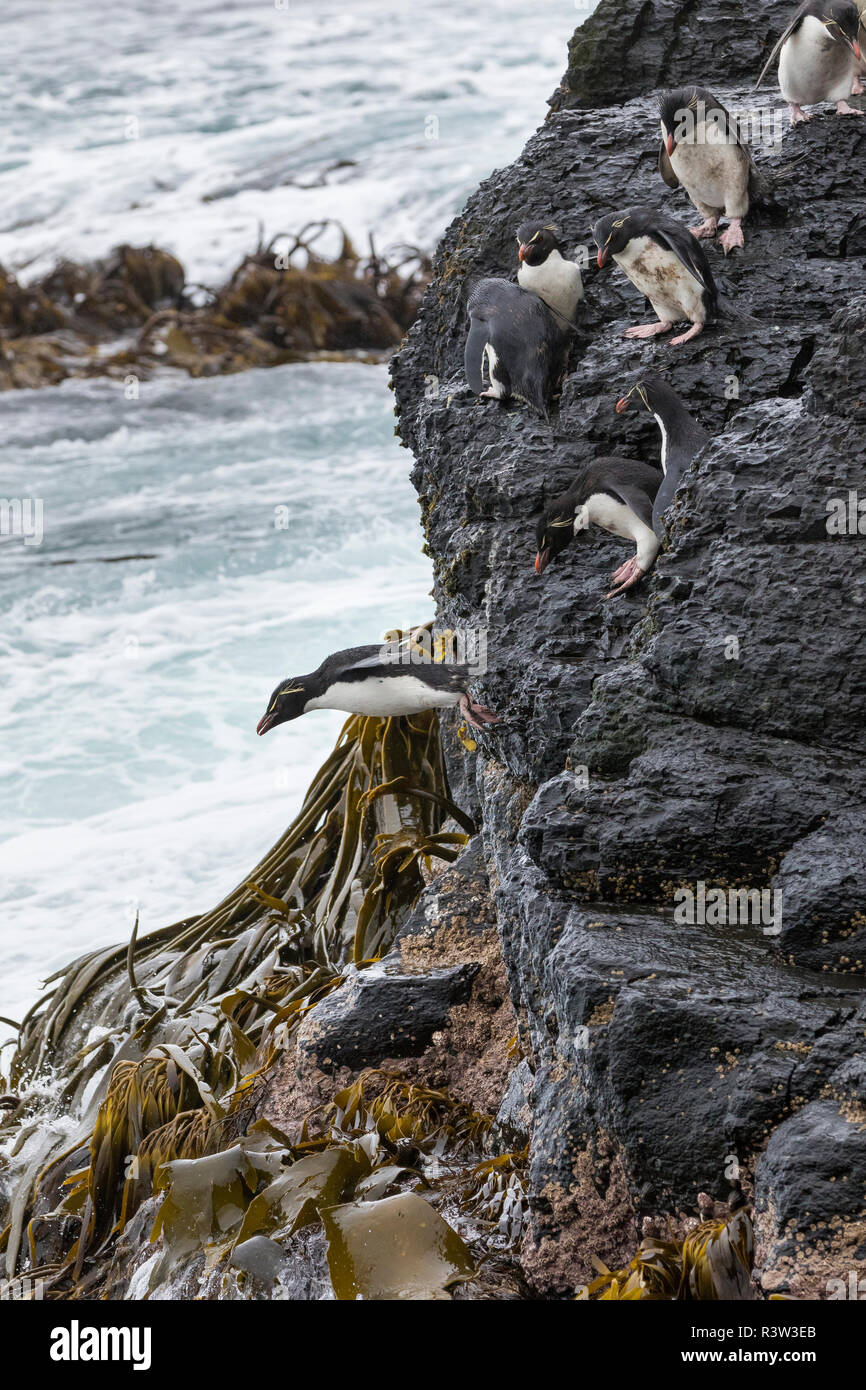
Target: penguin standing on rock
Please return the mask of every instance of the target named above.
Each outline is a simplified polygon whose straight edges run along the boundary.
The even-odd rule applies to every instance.
[[[667,185],[674,188],[681,185],[705,220],[689,230],[698,239],[715,236],[721,215],[728,217],[729,225],[718,239],[725,252],[744,245],[741,223],[749,210],[750,196],[756,192],[758,175],[746,144],[741,138],[737,121],[706,88],[693,87],[662,92],[659,99],[662,140],[659,156],[659,172]]]
[[[630,327],[624,335],[629,338],[649,338],[668,331],[677,321],[688,320],[692,326],[688,331],[670,340],[671,346],[687,342],[701,333],[706,322],[724,314],[733,316],[733,311],[717,290],[706,256],[698,241],[679,223],[648,206],[639,205],[602,217],[593,228],[593,236],[598,247],[597,264],[602,269],[612,257],[640,292],[650,301],[659,322]]]
[[[468,724],[477,729],[500,722],[498,715],[473,700],[466,689],[473,675],[469,666],[427,661],[416,662],[400,661],[398,654],[388,655],[382,645],[367,645],[338,652],[328,657],[314,672],[282,681],[272,693],[266,712],[256,728],[260,736],[279,724],[293,720],[314,709],[333,709],[364,716],[385,717],[408,715],[432,709],[457,706]]]
[[[685,471],[699,451],[709,441],[709,434],[688,411],[679,395],[657,374],[642,374],[632,387],[616,404],[616,412],[621,415],[628,407],[631,397],[636,393],[656,421],[661,435],[661,462],[664,478],[654,497],[652,513],[652,527],[659,542],[664,538],[662,516],[673,497]]]
[[[526,223],[517,230],[519,267],[517,277],[519,286],[539,296],[563,322],[563,326],[574,327],[573,320],[579,303],[583,296],[582,274],[577,263],[565,259],[555,226],[536,223]]]
[[[652,526],[653,501],[661,480],[658,470],[638,461],[615,457],[603,457],[582,468],[569,489],[551,504],[538,521],[536,530],[537,550],[535,561],[535,573],[542,574],[549,563],[577,536],[591,526],[597,526],[610,534],[635,541],[636,553],[612,574],[613,587],[604,597],[610,598],[632,587],[650,570],[658,553],[659,543]]]
[[[863,90],[860,78],[861,49],[859,44],[860,12],[853,0],[804,0],[782,37],[775,46],[756,83],[758,88],[776,56],[780,55],[778,75],[780,90],[789,107],[791,124],[812,119],[801,107],[835,100],[838,115],[862,116],[866,113],[851,107],[846,98]]]
[[[497,399],[522,398],[547,419],[549,399],[557,383],[577,307],[583,293],[581,274],[577,264],[566,259],[554,228],[536,222],[523,225],[516,234],[519,245],[518,285],[499,278],[484,278],[474,287],[467,304],[471,325],[463,355],[468,384],[477,395]]]

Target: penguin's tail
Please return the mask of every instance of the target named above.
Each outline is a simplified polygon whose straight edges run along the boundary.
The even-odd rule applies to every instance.
[[[781,200],[777,180],[752,164],[750,174],[748,189],[750,210],[773,222],[782,222],[786,220],[789,207]]]
[[[550,416],[547,402],[545,398],[543,389],[534,382],[527,382],[525,398],[530,405],[546,423],[550,424]]]
[[[716,318],[758,325],[763,321],[745,311],[731,298],[717,289],[714,306]]]

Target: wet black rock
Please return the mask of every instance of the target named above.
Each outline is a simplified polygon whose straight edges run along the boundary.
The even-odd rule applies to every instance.
[[[720,0],[714,4],[695,4],[693,0],[648,0],[624,5],[617,0],[603,0],[569,44],[568,69],[553,102],[559,106],[607,105],[663,87],[675,87],[695,82],[713,89],[722,73],[727,81],[742,81],[748,88],[755,82],[775,43],[791,19],[793,10],[789,0]],[[773,85],[769,73],[764,93]]]
[[[589,245],[589,228],[599,215],[640,200],[692,223],[695,210],[658,180],[654,85],[705,81],[734,111],[756,106],[748,87],[790,9],[781,3],[603,2],[571,49],[569,73],[554,110],[516,163],[484,183],[443,238],[421,314],[393,365],[401,439],[411,448],[442,626],[487,629],[488,667],[477,693],[508,721],[480,738],[475,758],[449,742],[449,778],[478,807],[510,989],[534,1072],[530,1191],[539,1259],[531,1271],[540,1287],[564,1293],[584,1276],[591,1253],[613,1262],[632,1253],[643,1216],[696,1214],[699,1190],[724,1200],[737,1174],[762,1211],[760,1262],[770,1283],[784,1246],[777,1166],[759,1159],[772,1139],[819,1105],[822,1126],[850,1124],[829,1081],[862,1049],[865,1025],[862,760],[866,745],[866,536],[827,522],[863,483],[866,358],[863,186],[866,122],[824,115],[791,131],[777,89],[767,87],[756,159],[772,184],[776,208],[749,216],[745,249],[727,256],[706,242],[716,280],[753,318],[719,325],[681,348],[623,341],[625,327],[646,317],[644,303],[618,270],[596,271],[591,253],[567,376],[549,427],[519,404],[478,400],[462,378],[467,293],[479,275],[514,275],[514,228],[530,216],[557,220],[572,254]],[[607,452],[659,462],[659,431],[642,407],[617,416],[613,405],[640,369],[661,371],[713,437],[689,469],[666,516],[667,539],[653,575],[623,596],[605,603],[609,574],[628,554],[623,543],[596,531],[570,546],[541,578],[533,573],[534,518],[583,461]],[[702,884],[782,907],[735,926],[679,920],[677,907]],[[833,1254],[806,1228],[784,1275],[793,1292],[823,1294]],[[810,1181],[831,1192],[830,1145],[817,1146]],[[846,1140],[858,1192],[866,1186],[866,1154]],[[839,1263],[849,1256],[842,1228],[856,1219],[846,1204],[834,1226]]]
[[[314,1059],[322,1071],[338,1066],[375,1066],[387,1058],[419,1056],[429,1044],[435,1032],[447,1024],[451,1008],[467,1001],[478,966],[470,963],[416,975],[400,973],[396,961],[388,957],[382,962],[369,967],[348,978],[340,989],[331,993],[308,1014],[297,1034],[298,1052]]]

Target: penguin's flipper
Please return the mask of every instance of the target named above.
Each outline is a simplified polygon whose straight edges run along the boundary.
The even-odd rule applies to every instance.
[[[653,506],[652,499],[639,485],[608,479],[605,485],[607,491],[615,495],[647,526],[652,528]]]
[[[483,374],[484,355],[489,338],[489,326],[486,321],[476,316],[471,316],[470,327],[464,351],[464,364],[467,381],[472,391],[479,395],[486,389]]]
[[[679,181],[674,171],[664,141],[660,145],[658,163],[658,171],[664,181],[670,188],[675,189],[679,187]]]
[[[470,667],[465,664],[434,661],[424,658],[419,648],[417,660],[413,659],[413,655],[408,648],[401,650],[400,657],[389,658],[379,653],[346,666],[340,673],[340,679],[346,682],[405,674],[416,674],[419,666],[423,666],[425,683],[436,689],[453,690],[462,689],[470,678]]]
[[[650,234],[662,247],[670,251],[699,282],[706,293],[714,299],[718,293],[707,258],[699,242],[685,227],[666,219],[664,226],[653,228]]]
[[[791,22],[774,47],[761,72],[752,90],[758,90],[766,74],[786,41],[801,25],[809,10],[809,0],[804,0]]]

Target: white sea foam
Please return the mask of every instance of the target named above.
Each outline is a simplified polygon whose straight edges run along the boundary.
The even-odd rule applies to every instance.
[[[89,0],[53,9],[44,23],[26,0],[6,0],[3,51],[17,54],[5,85],[4,160],[0,173],[0,262],[30,274],[47,268],[59,255],[88,258],[122,241],[167,245],[182,257],[192,280],[212,282],[223,277],[254,244],[260,222],[269,236],[323,217],[340,219],[363,249],[372,228],[380,245],[405,241],[428,247],[480,178],[512,159],[544,114],[544,101],[561,77],[567,37],[587,12],[564,0],[493,0],[480,7],[449,0],[422,7],[412,0],[383,0],[350,6],[339,0],[279,6],[265,1],[150,0],[146,6],[120,7]]]
[[[321,712],[257,739],[254,728],[278,679],[314,668],[330,650],[380,638],[389,626],[430,616],[430,578],[404,452],[392,437],[393,415],[383,367],[333,363],[286,367],[197,383],[166,378],[144,384],[140,401],[130,402],[109,382],[83,382],[4,398],[11,442],[4,455],[9,492],[35,487],[46,503],[44,544],[27,550],[10,538],[0,545],[0,574],[4,588],[3,693],[0,703],[0,871],[2,924],[0,1012],[16,1018],[31,1000],[38,980],[79,952],[125,936],[140,905],[142,931],[209,907],[248,872],[294,814],[311,775],[331,747],[344,716]],[[274,507],[288,506],[288,530],[276,529]]]
[[[294,814],[311,774],[332,745],[343,716],[322,711],[257,739],[254,727],[278,678],[314,667],[326,653],[430,616],[429,577],[405,452],[396,445],[384,368],[317,363],[200,382],[169,374],[144,385],[139,402],[128,402],[116,382],[83,382],[3,396],[3,495],[44,499],[43,545],[0,538],[0,1013],[20,1018],[43,977],[81,952],[125,937],[140,905],[142,931],[211,906],[246,874]],[[261,0],[157,0],[132,8],[85,0],[42,14],[26,0],[6,0],[3,45],[9,63],[0,183],[0,262],[27,280],[63,257],[90,258],[123,241],[164,245],[180,255],[192,280],[218,282],[257,240],[321,217],[341,219],[362,250],[372,230],[380,248],[402,240],[430,247],[478,180],[512,159],[540,119],[563,68],[566,39],[586,12],[563,0],[426,6],[395,0],[350,7],[336,0],[278,8]],[[288,530],[273,525],[280,506],[288,507]]]

